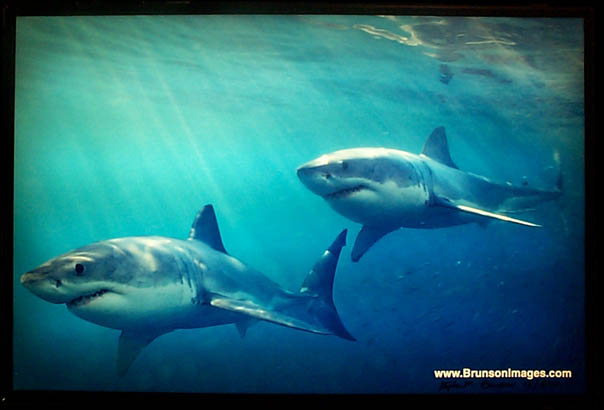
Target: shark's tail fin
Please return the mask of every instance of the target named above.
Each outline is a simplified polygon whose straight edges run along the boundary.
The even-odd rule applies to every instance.
[[[346,244],[346,238],[347,230],[345,229],[338,236],[327,250],[323,254],[306,277],[300,289],[300,294],[312,297],[311,302],[308,307],[308,311],[325,328],[335,335],[348,340],[356,340],[346,329],[342,323],[334,304],[332,295],[335,272],[342,247]]]

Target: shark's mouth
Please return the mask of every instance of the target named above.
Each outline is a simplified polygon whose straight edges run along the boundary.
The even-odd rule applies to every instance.
[[[322,197],[325,199],[338,199],[347,197],[355,193],[368,189],[365,185],[358,185],[353,187],[340,190],[327,194]]]
[[[98,291],[91,294],[85,295],[83,295],[67,303],[68,308],[69,307],[80,307],[90,303],[90,302],[99,298],[110,291],[106,289],[102,289]]]

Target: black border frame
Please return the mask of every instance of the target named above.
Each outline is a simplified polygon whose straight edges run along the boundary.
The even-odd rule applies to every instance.
[[[92,0],[48,2],[2,0],[2,127],[4,131],[0,151],[3,157],[0,180],[2,185],[4,210],[0,232],[0,258],[9,268],[1,282],[3,355],[0,384],[0,406],[31,405],[120,405],[153,406],[207,405],[206,400],[216,400],[220,405],[241,403],[248,406],[276,399],[298,404],[313,401],[329,404],[343,400],[361,404],[379,405],[383,403],[428,405],[494,407],[515,406],[534,408],[591,408],[602,399],[600,371],[601,361],[600,315],[601,305],[598,299],[600,287],[598,260],[595,256],[595,232],[600,221],[593,209],[594,197],[593,187],[599,183],[599,122],[597,107],[597,61],[598,54],[596,28],[599,20],[596,6],[579,1],[561,5],[547,3],[484,3],[480,5],[461,3],[441,4],[437,3],[409,4],[399,1],[378,3],[364,2],[351,3],[250,1],[242,2],[206,2],[191,0],[160,0],[146,1]],[[514,394],[506,395],[493,394],[475,395],[454,394],[414,395],[320,395],[242,394],[228,395],[222,394],[144,393],[14,390],[12,382],[13,362],[13,252],[14,148],[15,32],[17,16],[105,15],[137,15],[172,14],[401,14],[457,16],[528,17],[575,17],[584,19],[585,75],[584,95],[585,107],[585,268],[585,285],[586,393],[573,395]]]

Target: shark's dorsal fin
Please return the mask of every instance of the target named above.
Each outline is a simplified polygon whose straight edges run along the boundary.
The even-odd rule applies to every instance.
[[[432,159],[450,167],[458,169],[458,168],[451,158],[448,146],[445,130],[444,126],[440,126],[435,129],[428,138],[425,143],[422,152],[422,154]]]
[[[373,227],[364,225],[356,238],[351,255],[352,262],[358,262],[362,256],[366,253],[369,248],[382,237],[397,228],[391,228]]]
[[[197,215],[192,225],[188,239],[191,240],[198,240],[203,242],[214,249],[221,252],[226,253],[220,234],[214,210],[212,205],[206,205]]]
[[[117,372],[119,376],[123,376],[127,371],[143,349],[156,338],[168,332],[169,331],[162,331],[136,332],[124,330],[121,334],[118,343],[117,368]]]

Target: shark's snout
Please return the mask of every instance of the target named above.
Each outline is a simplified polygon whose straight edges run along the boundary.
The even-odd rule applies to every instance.
[[[326,200],[330,201],[355,200],[356,194],[369,189],[371,181],[361,163],[357,161],[359,153],[353,150],[343,150],[328,154],[323,155],[298,167],[297,172],[298,177],[301,181],[310,191]]]
[[[24,274],[23,274],[20,279],[21,284],[27,288],[28,288],[40,280],[41,275],[29,272]]]
[[[311,173],[310,168],[304,165],[303,165],[299,167],[298,167],[296,172],[299,179],[303,180],[305,178]]]
[[[62,283],[61,279],[57,279],[47,276],[34,273],[27,273],[22,275],[20,280],[22,285],[30,289],[44,282],[48,282],[49,283],[57,288],[61,287]]]
[[[315,168],[311,166],[310,167],[309,162],[298,167],[296,172],[298,177],[301,181],[303,183],[306,185],[307,181],[309,181],[313,176],[316,172]]]
[[[301,165],[297,168],[297,174],[301,181],[305,183],[307,181],[318,176],[326,176],[326,174],[329,174],[328,167],[330,160],[328,155],[324,155],[305,163]]]
[[[65,303],[66,298],[61,289],[60,289],[63,285],[62,280],[49,275],[47,271],[34,270],[26,273],[21,276],[20,281],[23,286],[39,297],[51,303]]]
[[[301,182],[312,192],[318,195],[323,196],[334,191],[335,175],[326,167],[319,165],[315,165],[313,162],[302,165],[297,170],[297,175]]]
[[[322,179],[328,179],[332,176],[329,171],[319,166],[307,165],[306,164],[301,166],[297,170],[297,174],[299,179],[303,182],[309,181],[318,177]]]
[[[302,180],[313,176],[321,166],[326,164],[321,164],[317,163],[317,159],[312,161],[308,162],[301,165],[297,168],[297,173],[298,177]]]
[[[20,281],[22,285],[31,290],[31,288],[36,286],[43,282],[50,280],[50,269],[45,269],[47,268],[41,266],[31,271],[25,273],[21,276]]]

